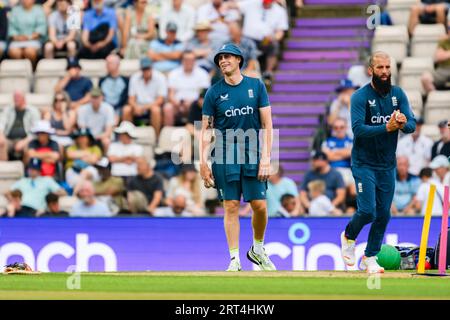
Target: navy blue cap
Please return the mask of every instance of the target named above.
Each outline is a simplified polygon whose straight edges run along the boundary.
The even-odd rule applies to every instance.
[[[75,139],[81,136],[86,136],[90,138],[92,140],[94,139],[91,132],[89,128],[82,128],[78,130],[77,130],[72,133],[72,138]]]
[[[440,128],[444,128],[447,127],[448,124],[448,120],[441,120],[438,124],[439,129]]]
[[[323,151],[319,150],[314,150],[311,154],[312,159],[315,160],[328,160],[328,158],[327,156]]]
[[[224,45],[223,45],[219,51],[215,54],[214,59],[215,64],[219,67],[219,55],[222,54],[226,53],[231,54],[235,56],[237,56],[241,58],[241,62],[240,62],[239,66],[241,69],[244,63],[244,58],[242,53],[239,47],[236,45],[232,43],[228,43]]]
[[[39,170],[41,169],[41,160],[37,158],[31,158],[28,164],[28,168],[30,169]]]
[[[69,58],[68,61],[66,70],[68,70],[72,68],[77,68],[82,69],[78,59],[73,58]]]
[[[341,83],[336,87],[336,92],[338,93],[347,89],[358,89],[359,87],[354,85],[352,81],[349,79],[343,79],[339,82]]]

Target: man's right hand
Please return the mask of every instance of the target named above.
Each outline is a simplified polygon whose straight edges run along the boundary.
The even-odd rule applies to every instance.
[[[201,164],[200,167],[200,174],[206,188],[215,187],[215,184],[211,169],[209,168],[207,164]]]

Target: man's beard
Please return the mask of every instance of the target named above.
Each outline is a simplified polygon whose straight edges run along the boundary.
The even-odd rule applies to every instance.
[[[386,80],[382,80],[381,78],[374,74],[373,73],[372,79],[372,83],[376,90],[377,91],[383,96],[387,95],[390,92],[391,88],[391,76],[390,74]]]

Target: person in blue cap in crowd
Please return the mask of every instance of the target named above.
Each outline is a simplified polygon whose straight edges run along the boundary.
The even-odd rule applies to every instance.
[[[214,187],[218,190],[219,198],[224,204],[225,211],[224,224],[231,260],[227,271],[241,271],[241,265],[239,255],[239,212],[241,195],[250,204],[254,213],[252,218],[253,234],[253,245],[247,253],[247,258],[262,270],[277,270],[265,252],[263,245],[268,216],[266,200],[267,180],[270,173],[270,162],[272,142],[272,128],[271,107],[265,86],[261,80],[242,75],[240,70],[244,62],[243,56],[240,49],[236,45],[229,43],[222,46],[214,57],[214,61],[225,77],[209,88],[204,99],[202,114],[202,127],[200,141],[200,173],[206,187]],[[215,145],[212,168],[207,164],[213,129],[215,130]],[[263,129],[262,139],[258,139],[261,129]]]

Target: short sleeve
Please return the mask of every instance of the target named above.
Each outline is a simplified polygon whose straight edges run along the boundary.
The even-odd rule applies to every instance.
[[[167,82],[165,76],[161,74],[158,78],[158,84],[157,96],[160,97],[158,96],[166,97],[167,95],[168,88],[167,87]]]
[[[262,108],[270,106],[270,104],[268,94],[266,88],[264,84],[261,80],[258,80],[259,84],[258,106],[260,108]]]
[[[174,47],[174,51],[183,51],[185,49],[185,45],[181,42],[179,43],[177,43]]]
[[[138,75],[136,74],[130,78],[130,80],[128,90],[128,96],[136,96],[137,94],[137,79]]]
[[[308,191],[307,189],[307,185],[311,180],[310,172],[307,172],[305,175],[303,180],[300,186],[300,190],[304,191]]]
[[[334,171],[335,173],[335,178],[336,182],[335,180],[336,187],[337,189],[344,188],[345,188],[345,183],[342,176],[338,171]]]
[[[163,182],[162,178],[160,176],[156,175],[157,179],[155,185],[155,191],[162,191],[162,192],[164,191]]]
[[[10,186],[9,190],[17,190],[15,189],[21,190],[23,180],[21,179],[20,179]]]
[[[119,154],[120,152],[120,147],[117,143],[113,142],[109,147],[107,152],[107,156],[115,156]]]
[[[287,193],[292,195],[294,196],[297,196],[298,194],[297,186],[293,180],[288,179],[287,181],[286,179]]]
[[[198,79],[198,86],[202,88],[206,88],[210,87],[211,83],[211,81],[208,73],[203,69],[199,68],[198,71],[199,76]]]
[[[115,122],[115,116],[114,109],[111,105],[107,104],[106,103],[107,109],[107,125],[112,126],[114,126]]]
[[[115,9],[111,8],[109,9],[110,13],[110,17],[109,22],[111,28],[115,30],[119,29],[118,28],[117,19],[117,15]]]
[[[278,22],[278,30],[281,30],[286,31],[289,29],[288,18],[287,12],[286,9],[280,6],[279,7],[280,11],[279,15],[280,15]]]
[[[422,202],[424,202],[426,199],[427,194],[426,193],[426,189],[427,185],[425,184],[421,184],[418,189],[416,195],[416,199]]]
[[[100,148],[98,146],[94,146],[91,150],[93,154],[98,155],[96,156],[100,157],[102,156],[102,152]]]
[[[87,112],[86,110],[87,106],[85,105],[83,106],[81,106],[78,111],[77,122],[78,126],[82,128],[85,127],[86,127],[87,123],[86,122],[86,116],[85,116]]]
[[[93,83],[92,82],[89,78],[85,77],[82,85],[83,89],[83,95],[85,95],[90,92],[93,87]]]
[[[203,108],[202,109],[202,114],[208,116],[215,116],[215,106],[213,96],[213,91],[211,88],[207,90],[204,100]]]
[[[33,140],[29,143],[28,148],[30,149],[34,149],[38,148],[38,142],[37,140]]]
[[[51,151],[59,152],[59,146],[57,142],[53,140],[51,140],[50,143],[50,148],[53,150]]]
[[[59,190],[60,189],[61,189],[60,185],[53,179],[52,178],[48,178],[48,191],[51,192],[55,192]]]
[[[329,215],[335,208],[330,200],[326,197],[324,197],[324,202],[323,200],[322,204],[325,210]]]
[[[168,74],[167,80],[168,88],[176,88],[177,76],[177,69],[173,70]]]

